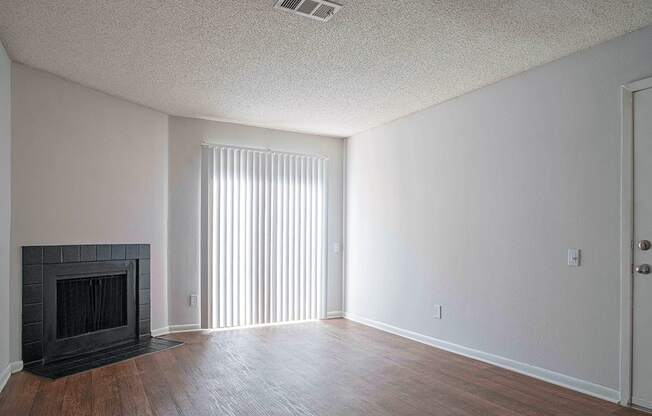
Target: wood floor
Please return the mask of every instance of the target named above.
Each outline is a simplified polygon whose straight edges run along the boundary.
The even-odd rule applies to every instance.
[[[0,415],[348,415],[494,415],[509,416],[532,415],[636,415],[641,413],[486,364],[449,353],[345,320],[338,320],[208,333],[194,332],[167,336],[187,342],[184,346],[52,381],[23,372],[13,375],[0,396]]]

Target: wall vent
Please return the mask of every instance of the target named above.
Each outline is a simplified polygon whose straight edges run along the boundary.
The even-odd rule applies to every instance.
[[[274,8],[295,14],[321,21],[328,21],[342,6],[342,5],[326,0],[278,0],[274,7]]]

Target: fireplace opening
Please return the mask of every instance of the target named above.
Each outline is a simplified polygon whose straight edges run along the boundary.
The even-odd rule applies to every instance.
[[[56,280],[56,338],[62,339],[127,325],[127,286],[128,282],[126,273],[72,278]]]

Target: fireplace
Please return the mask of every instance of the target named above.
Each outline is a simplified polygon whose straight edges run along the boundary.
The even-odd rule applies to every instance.
[[[110,346],[133,341],[138,334],[136,330],[136,260],[109,260],[111,261],[87,262],[43,265],[43,362],[49,362],[68,357],[95,351]]]
[[[85,334],[127,326],[128,322],[128,305],[134,302],[130,299],[129,292],[133,298],[133,291],[128,291],[128,273],[113,273],[95,276],[84,276],[63,278],[56,281],[56,339],[64,339]]]
[[[56,362],[111,348],[137,343],[144,337],[150,337],[149,287],[150,277],[149,244],[114,245],[43,246],[23,247],[23,360],[26,364],[36,362],[43,364]]]

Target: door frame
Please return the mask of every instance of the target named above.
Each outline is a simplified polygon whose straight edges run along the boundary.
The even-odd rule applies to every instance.
[[[620,204],[620,281],[621,288],[620,335],[620,404],[630,407],[632,397],[633,347],[633,277],[634,219],[634,122],[633,118],[634,106],[634,92],[652,88],[652,76],[621,86],[621,169]]]

